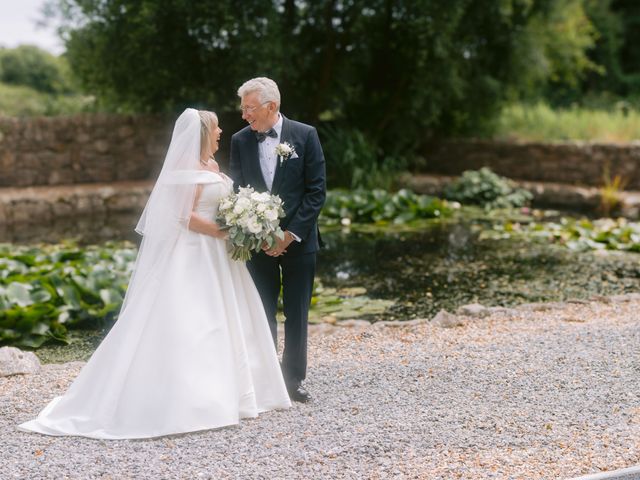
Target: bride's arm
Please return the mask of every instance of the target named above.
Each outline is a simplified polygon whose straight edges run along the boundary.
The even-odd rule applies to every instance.
[[[196,213],[192,212],[188,226],[189,230],[214,237],[224,239],[227,237],[227,232],[223,230],[215,223],[209,220],[203,218]]]
[[[197,205],[202,189],[202,185],[197,185],[196,194],[194,200],[194,208],[191,213],[188,225],[189,230],[214,237],[224,239],[227,237],[227,232],[221,229],[216,223],[202,217],[195,212],[195,206]]]

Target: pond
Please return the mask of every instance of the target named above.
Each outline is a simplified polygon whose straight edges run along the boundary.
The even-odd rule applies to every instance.
[[[357,304],[375,306],[351,311],[347,304],[336,304],[331,308],[322,305],[314,311],[313,321],[358,317],[372,321],[431,317],[441,309],[452,311],[464,304],[480,303],[486,306],[510,306],[531,302],[589,298],[594,295],[617,294],[640,290],[640,254],[612,251],[576,252],[544,240],[508,239],[488,239],[481,235],[488,225],[481,220],[459,217],[445,221],[430,221],[411,231],[396,231],[395,227],[369,232],[324,229],[323,236],[327,246],[319,253],[317,273],[320,298],[327,293],[358,292],[361,301]],[[92,244],[110,240],[138,240],[132,229],[135,219],[131,215],[114,218],[75,219],[72,223],[61,224],[47,230],[29,229],[15,230],[0,240],[19,243],[56,242],[64,238],[73,238],[80,243]],[[48,345],[37,351],[43,361],[63,361],[86,358],[110,326],[106,325],[99,331],[71,331],[72,346]],[[384,301],[376,307],[375,301]]]
[[[324,284],[338,288],[348,286],[364,286],[371,297],[397,301],[384,314],[370,319],[407,319],[419,317],[431,317],[441,309],[453,311],[460,306],[471,303],[480,303],[486,306],[512,306],[523,303],[588,298],[592,296],[624,293],[640,290],[640,258],[638,254],[613,251],[577,252],[547,242],[512,239],[479,239],[481,228],[478,224],[453,222],[434,226],[421,232],[376,235],[354,233],[328,235],[328,248],[322,252],[318,267],[319,277]]]

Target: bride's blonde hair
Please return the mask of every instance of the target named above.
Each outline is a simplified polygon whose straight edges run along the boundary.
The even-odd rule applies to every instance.
[[[200,159],[208,159],[211,155],[211,135],[213,130],[218,124],[218,117],[214,112],[203,110],[198,110],[198,115],[199,113],[201,127],[200,132]]]

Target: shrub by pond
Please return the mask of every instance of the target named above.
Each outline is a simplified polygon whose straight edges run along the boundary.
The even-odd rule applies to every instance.
[[[456,201],[466,205],[479,205],[488,210],[499,208],[508,208],[525,206],[532,200],[533,196],[529,191],[516,186],[515,182],[505,177],[499,176],[485,166],[479,170],[466,171],[458,178],[445,188],[445,198]]]

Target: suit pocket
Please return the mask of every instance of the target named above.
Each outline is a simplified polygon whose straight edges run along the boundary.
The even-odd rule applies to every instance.
[[[303,167],[303,156],[299,156],[296,158],[289,158],[286,162],[286,167],[285,171],[287,175],[292,174],[298,174],[302,171]]]

